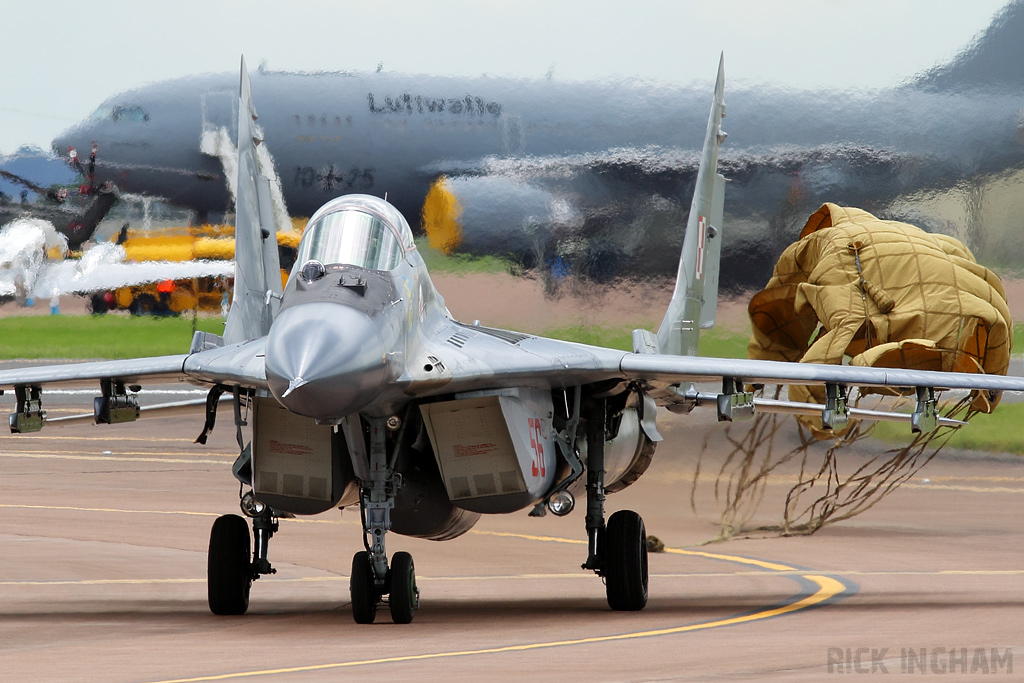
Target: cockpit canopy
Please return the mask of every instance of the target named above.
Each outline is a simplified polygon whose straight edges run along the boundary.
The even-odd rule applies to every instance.
[[[368,269],[389,271],[397,267],[402,261],[405,251],[413,247],[413,236],[408,224],[396,209],[379,198],[362,195],[347,195],[332,201],[316,212],[306,228],[300,244],[293,272],[299,270],[310,261],[318,261],[326,265],[339,264],[352,265]]]
[[[150,122],[150,116],[147,111],[140,106],[136,105],[127,105],[119,104],[115,105],[103,104],[89,117],[94,121],[98,121],[110,119],[116,122]]]

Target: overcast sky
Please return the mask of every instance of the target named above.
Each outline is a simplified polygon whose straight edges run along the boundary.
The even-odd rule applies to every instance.
[[[1006,0],[462,0],[294,0],[178,0],[159,3],[51,0],[39,2],[22,1],[0,7],[2,95],[0,99],[0,154],[10,153],[26,143],[48,148],[53,136],[87,115],[108,95],[146,83],[194,73],[234,71],[243,52],[252,69],[264,60],[270,68],[296,70],[375,69],[381,61],[385,70],[418,73],[535,76],[573,80],[633,75],[675,83],[712,80],[720,51],[725,51],[729,83],[775,83],[792,87],[874,88],[892,86],[954,55],[982,31]]]

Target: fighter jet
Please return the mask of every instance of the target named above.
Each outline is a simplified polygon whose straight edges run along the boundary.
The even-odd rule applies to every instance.
[[[859,413],[847,403],[850,387],[894,387],[917,393],[915,410],[902,418],[926,432],[946,420],[937,414],[935,390],[1024,391],[1024,378],[988,375],[696,357],[699,331],[715,323],[726,180],[717,172],[724,111],[724,58],[719,65],[673,296],[658,331],[636,330],[632,353],[561,341],[453,320],[425,268],[407,219],[387,200],[353,193],[327,201],[309,220],[287,286],[281,287],[268,178],[256,150],[261,138],[243,59],[239,93],[235,289],[223,337],[197,332],[188,354],[0,371],[0,386],[15,389],[18,409],[9,417],[12,431],[25,432],[43,427],[42,391],[54,383],[100,383],[93,416],[98,424],[131,421],[140,415],[135,394],[143,383],[176,379],[210,387],[202,443],[214,426],[219,397],[230,393],[241,452],[231,471],[246,489],[239,503],[246,518],[229,514],[215,520],[209,541],[208,604],[216,615],[246,612],[253,580],[274,572],[267,553],[281,516],[316,514],[358,504],[365,548],[352,557],[350,585],[354,621],[369,624],[385,603],[394,623],[410,623],[421,601],[412,556],[404,551],[387,556],[390,532],[442,541],[465,534],[482,515],[526,511],[564,515],[574,508],[576,495],[585,495],[586,569],[603,577],[612,610],[641,610],[649,600],[645,525],[639,513],[623,509],[606,518],[605,499],[641,477],[655,453],[659,406],[680,413],[711,405],[721,420],[739,419],[761,406],[745,386],[758,383],[826,385],[827,405],[784,406],[820,415],[827,425],[840,426]],[[697,382],[719,382],[720,391],[701,391]],[[248,444],[241,426],[253,428]]]
[[[700,118],[706,105],[706,89],[637,80],[575,82],[552,79],[465,78],[387,72],[281,72],[261,67],[252,77],[263,98],[261,120],[287,205],[294,216],[309,216],[328,199],[348,193],[384,194],[434,246],[461,253],[502,255],[541,274],[567,272],[601,282],[642,272],[672,277],[682,236],[674,227],[685,221],[703,143],[697,131],[678,126],[679,117]],[[1020,261],[1018,228],[1001,217],[1021,214],[1019,210],[998,210],[999,220],[984,221],[981,214],[1012,173],[1024,170],[1020,91],[1024,84],[1024,3],[1011,1],[982,36],[951,61],[895,87],[869,92],[803,91],[760,83],[731,91],[732,139],[720,162],[732,182],[726,213],[731,228],[724,237],[723,285],[729,289],[759,288],[770,278],[772,262],[798,234],[805,218],[826,201],[863,208],[883,218],[907,221],[933,232],[953,232],[983,262]],[[235,139],[233,73],[185,77],[144,86],[108,97],[89,118],[57,137],[52,146],[59,155],[100,142],[97,179],[114,181],[124,191],[159,197],[197,211],[201,221],[230,209],[230,192],[222,141]],[[859,36],[844,36],[847,50],[874,49]]]

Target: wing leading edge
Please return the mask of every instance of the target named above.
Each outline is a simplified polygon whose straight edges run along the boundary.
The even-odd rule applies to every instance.
[[[667,390],[653,392],[664,406],[677,402],[683,394],[674,388],[698,382],[721,382],[729,378],[743,384],[833,385],[899,389],[930,388],[935,390],[1024,391],[1024,377],[886,368],[627,352],[529,335],[512,342],[481,333],[467,339],[462,349],[429,350],[425,352],[444,359],[448,376],[442,381],[413,373],[401,379],[407,394],[425,395],[528,386],[557,388],[610,381],[637,382],[649,388]]]

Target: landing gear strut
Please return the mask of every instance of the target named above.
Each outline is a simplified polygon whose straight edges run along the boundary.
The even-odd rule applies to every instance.
[[[362,482],[361,509],[366,550],[358,552],[353,557],[350,583],[353,617],[356,623],[368,624],[375,620],[377,607],[386,594],[394,623],[410,623],[419,604],[419,592],[416,585],[413,561],[410,553],[398,552],[394,554],[390,568],[387,559],[385,537],[391,525],[390,514],[398,490],[401,486],[401,476],[393,470],[398,447],[396,442],[395,453],[388,460],[386,446],[386,421],[382,419],[367,419],[370,429],[369,480]]]
[[[605,579],[607,600],[611,609],[619,611],[636,611],[645,608],[648,591],[648,570],[645,526],[641,517],[631,510],[617,511],[605,524],[604,454],[607,404],[605,399],[590,399],[587,403],[587,501],[586,527],[588,538],[588,557],[582,568],[592,570]]]

